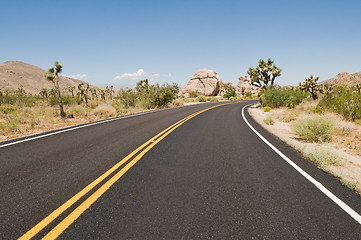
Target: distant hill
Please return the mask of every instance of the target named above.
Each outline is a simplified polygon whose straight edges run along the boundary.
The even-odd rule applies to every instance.
[[[44,72],[47,71],[33,65],[18,61],[8,61],[0,64],[0,90],[5,88],[10,89],[16,89],[21,86],[27,92],[34,94],[38,94],[42,88],[52,88],[54,87],[53,83],[49,81],[44,77]],[[60,76],[59,83],[61,89],[64,89],[65,87],[77,85],[83,81],[73,79],[68,77]]]
[[[361,83],[361,72],[359,72],[352,74],[345,72],[341,72],[343,73],[339,73],[336,77],[320,82],[323,83],[329,83],[337,85],[344,85],[351,86]]]

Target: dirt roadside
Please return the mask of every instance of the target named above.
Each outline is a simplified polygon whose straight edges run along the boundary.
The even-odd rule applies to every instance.
[[[328,143],[310,143],[302,141],[294,132],[292,128],[292,122],[307,115],[312,114],[304,110],[308,107],[302,106],[292,110],[286,108],[274,109],[268,112],[264,112],[257,104],[248,109],[251,116],[264,128],[298,151],[302,153],[304,157],[318,166],[318,168],[334,176],[339,179],[341,184],[347,187],[361,195],[361,154],[360,150],[361,126],[348,122],[335,114],[327,113],[328,117],[332,118],[336,123],[337,127],[332,141]],[[266,120],[272,119],[271,122]]]

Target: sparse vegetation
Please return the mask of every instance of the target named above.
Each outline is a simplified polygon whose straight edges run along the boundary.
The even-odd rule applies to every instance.
[[[273,125],[275,123],[274,119],[270,116],[268,116],[264,119],[264,123],[268,125]]]
[[[307,158],[318,165],[322,166],[333,165],[338,166],[342,165],[343,161],[343,159],[334,152],[331,150],[324,147],[318,147],[313,151],[305,154]]]
[[[332,94],[325,95],[320,101],[318,105],[319,108],[337,113],[349,120],[361,119],[361,95],[355,87],[335,86]]]
[[[268,106],[272,108],[277,108],[285,106],[289,108],[293,108],[300,103],[309,96],[308,94],[302,91],[298,88],[284,87],[274,87],[267,90],[261,91],[259,94],[259,100],[261,105],[265,107]]]
[[[296,120],[292,125],[293,128],[296,134],[302,138],[300,139],[302,139],[308,142],[328,142],[332,140],[333,132],[335,129],[335,125],[333,121],[331,119],[324,116],[316,115],[312,115],[314,116],[310,116],[303,119]]]
[[[197,97],[197,101],[200,102],[206,102],[206,97],[202,95],[200,95]]]

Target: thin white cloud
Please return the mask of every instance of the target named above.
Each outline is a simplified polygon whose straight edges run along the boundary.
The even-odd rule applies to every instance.
[[[131,73],[124,73],[121,75],[116,76],[112,79],[115,80],[119,80],[122,82],[129,80],[133,81],[137,81],[145,79],[149,79],[151,83],[164,82],[169,82],[165,79],[170,78],[172,78],[172,76],[169,72],[169,74],[161,74],[157,73],[151,74],[144,71],[145,70],[141,68],[136,71],[137,72]]]
[[[138,69],[138,71],[134,73],[125,73],[121,75],[119,75],[115,77],[114,76],[114,80],[129,79],[136,80],[140,80],[142,78],[146,77],[148,74],[145,73],[144,69]]]
[[[74,74],[76,75],[72,75],[68,77],[75,79],[82,80],[87,78],[87,75],[85,74]]]

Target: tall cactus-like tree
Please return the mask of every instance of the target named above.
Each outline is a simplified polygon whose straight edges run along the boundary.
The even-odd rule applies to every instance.
[[[320,88],[320,92],[323,94],[329,95],[333,93],[333,85],[328,83],[324,83],[326,84],[321,84]]]
[[[59,78],[58,74],[61,73],[63,67],[57,60],[55,63],[55,69],[54,67],[50,67],[48,71],[44,73],[45,78],[50,81],[54,83],[55,92],[57,97],[60,110],[60,114],[62,118],[65,118],[66,116],[63,106],[59,84]]]
[[[43,87],[39,93],[42,97],[44,101],[45,98],[48,98],[48,89],[44,88]]]
[[[84,100],[87,106],[88,103],[88,96],[89,86],[90,88],[89,83],[85,83],[83,82],[78,85],[78,94],[82,97],[83,97]]]
[[[359,95],[361,92],[361,83],[357,83],[359,84],[356,84],[356,88],[357,88]]]
[[[69,86],[67,89],[67,91],[71,93],[72,97],[74,97],[74,94],[75,86]]]
[[[247,72],[250,77],[251,83],[253,85],[261,88],[265,90],[274,85],[274,80],[275,82],[276,77],[280,76],[282,70],[274,65],[274,61],[269,58],[267,61],[260,59],[256,68],[249,68],[248,72]]]
[[[317,84],[319,77],[314,78],[312,74],[308,79],[307,77],[303,83],[299,83],[299,86],[301,90],[306,92],[310,93],[314,101],[315,100],[318,98],[318,92],[322,91],[322,87],[321,86]]]
[[[97,100],[98,98],[97,89],[95,88],[90,88],[89,90],[91,94],[93,100]]]

